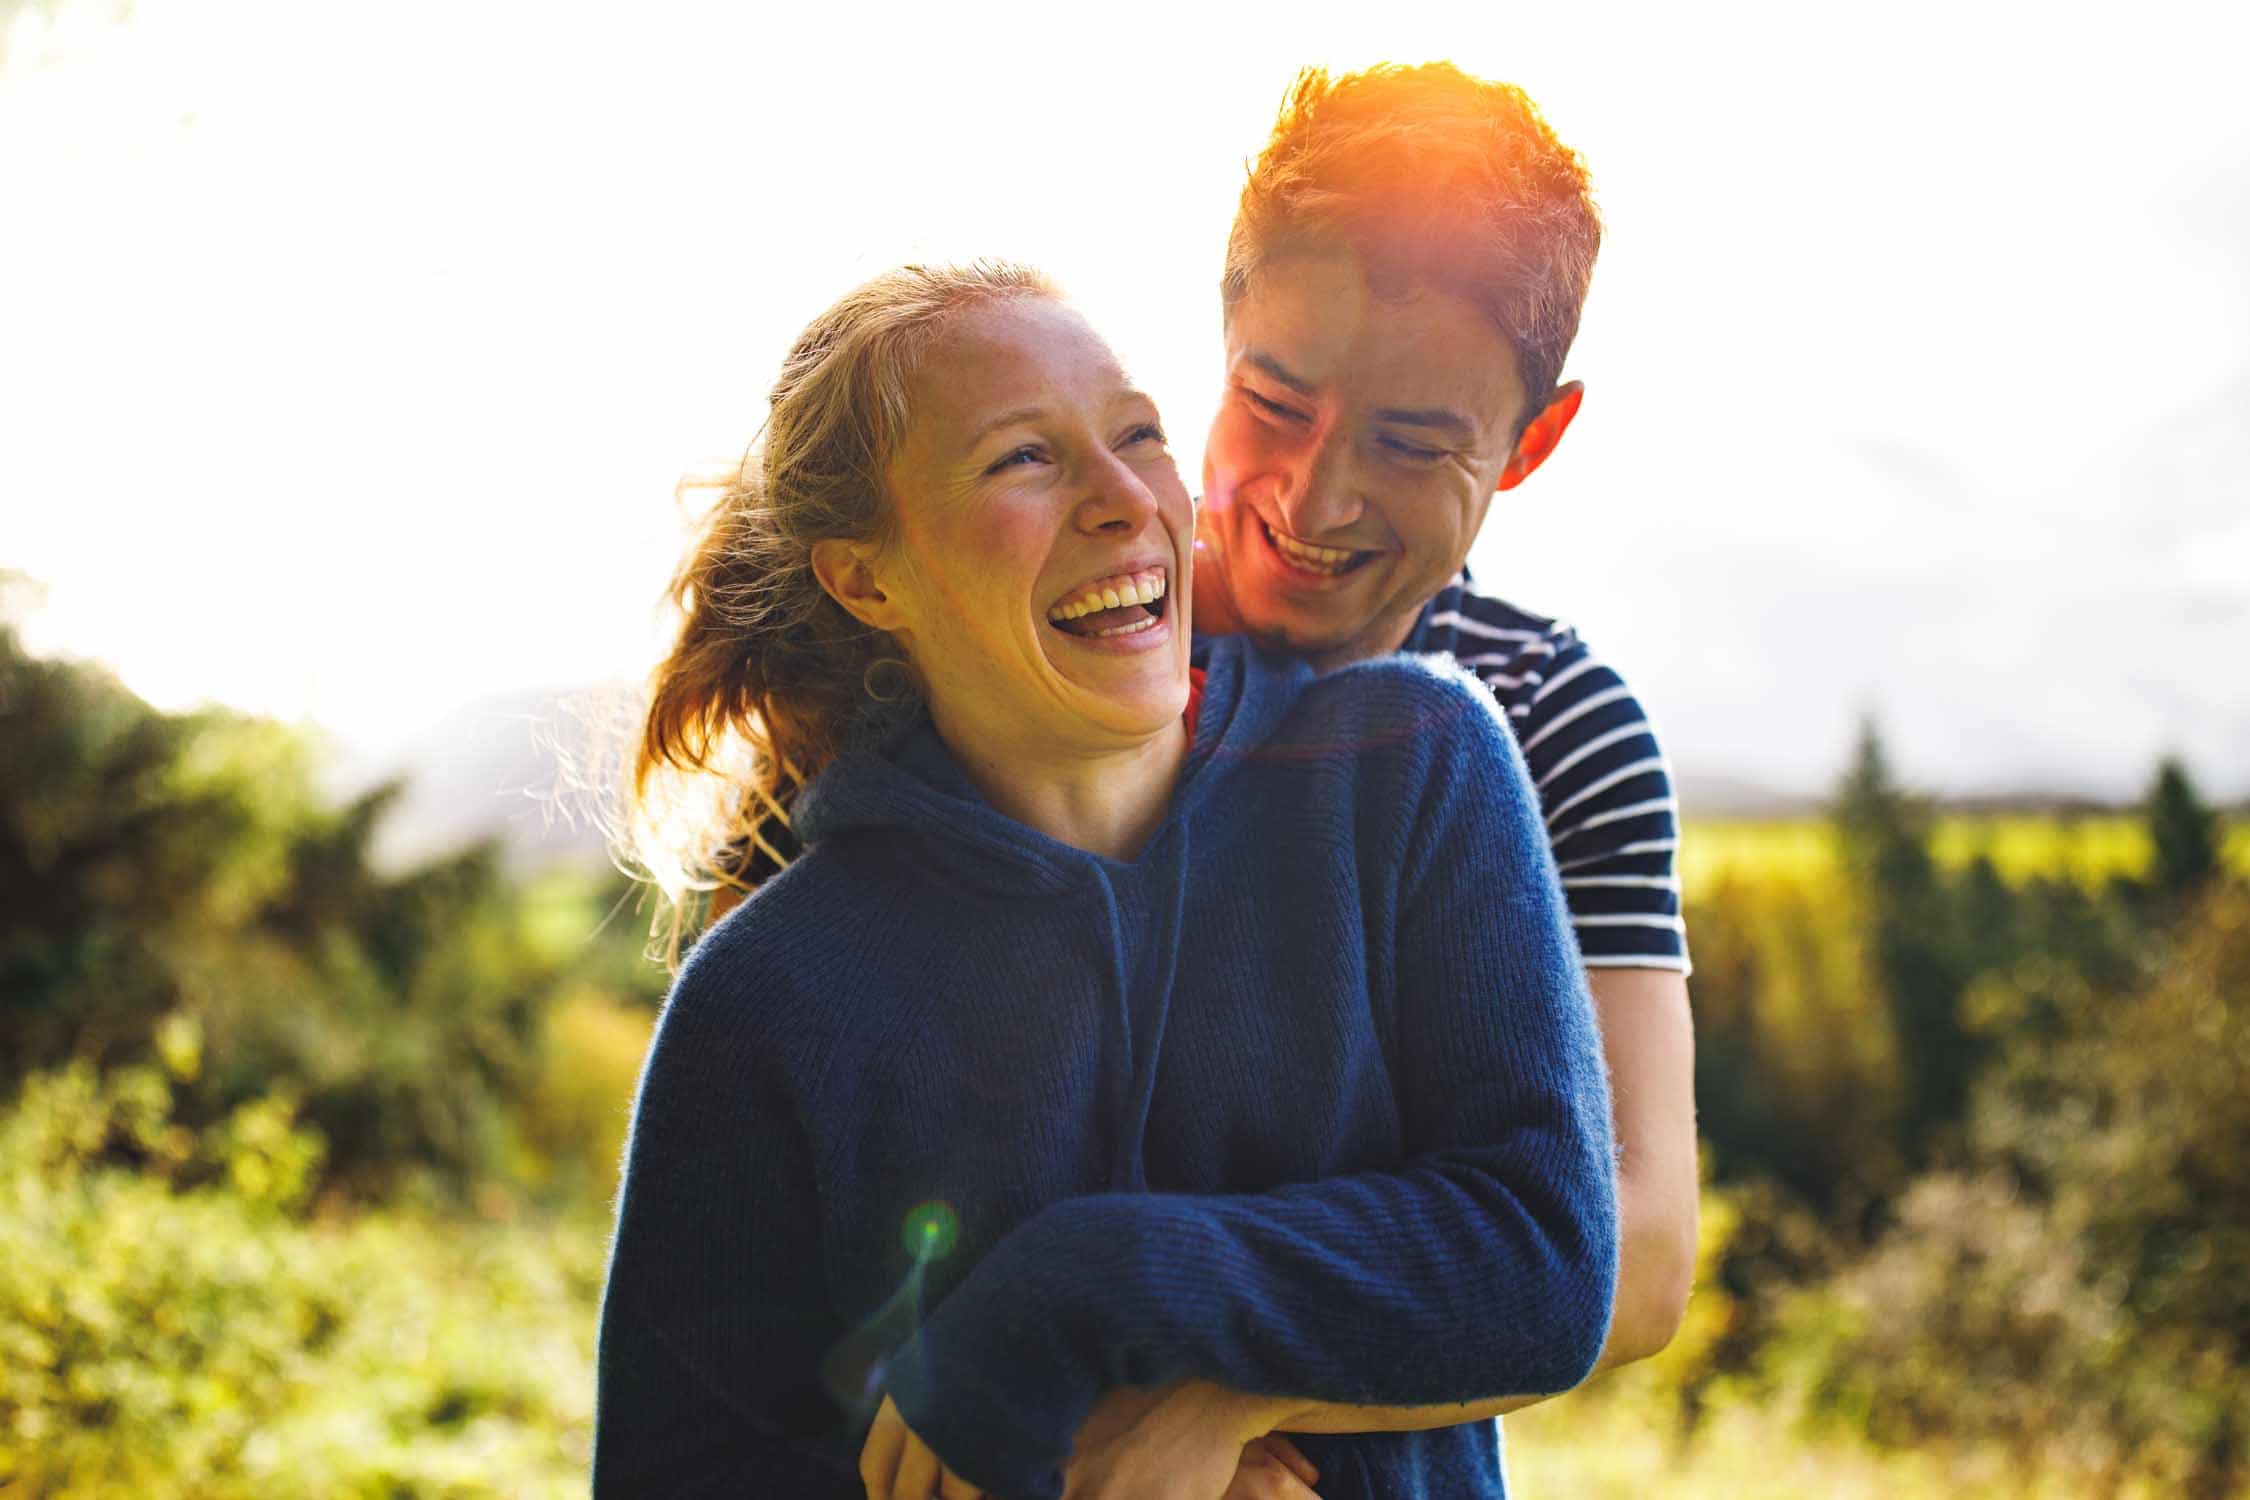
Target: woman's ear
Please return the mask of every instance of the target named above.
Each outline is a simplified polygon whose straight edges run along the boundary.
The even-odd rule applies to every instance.
[[[873,544],[832,538],[817,541],[811,549],[811,567],[819,584],[837,603],[861,622],[881,631],[897,631],[905,621],[899,603],[886,592],[875,568],[880,550]]]

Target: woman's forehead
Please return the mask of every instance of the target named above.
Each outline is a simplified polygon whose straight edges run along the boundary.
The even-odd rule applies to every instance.
[[[1026,296],[980,305],[954,316],[919,361],[912,389],[912,424],[934,437],[970,438],[997,415],[1024,408],[1106,403],[1130,392],[1130,383],[1116,355],[1073,307],[1046,297]]]

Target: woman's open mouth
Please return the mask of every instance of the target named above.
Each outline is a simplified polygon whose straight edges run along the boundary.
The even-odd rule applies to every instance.
[[[1082,639],[1104,639],[1129,635],[1154,628],[1164,616],[1168,601],[1168,580],[1161,566],[1108,576],[1081,587],[1049,609],[1047,619],[1051,627]]]

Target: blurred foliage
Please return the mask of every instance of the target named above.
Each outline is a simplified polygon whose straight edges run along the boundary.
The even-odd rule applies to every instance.
[[[191,1127],[220,1119],[241,1103],[283,1086],[327,1145],[322,1187],[375,1199],[407,1190],[459,1193],[494,1181],[545,1182],[560,1158],[581,1178],[588,1150],[613,1148],[622,1123],[571,1116],[579,1137],[559,1138],[565,1115],[543,1104],[530,1142],[521,1103],[552,1084],[550,1001],[574,993],[579,1014],[654,1002],[663,977],[638,959],[629,922],[603,922],[604,881],[559,875],[527,891],[504,881],[495,848],[485,844],[400,875],[378,871],[369,849],[399,786],[383,785],[337,810],[321,804],[307,746],[280,726],[220,711],[162,715],[87,664],[32,659],[0,622],[0,764],[8,768],[0,821],[0,1082],[75,1058],[104,1066],[147,1059],[166,1045],[195,1064],[180,1074],[179,1113]]]
[[[331,1223],[306,1221],[301,1211],[324,1150],[285,1094],[249,1102],[213,1126],[189,1128],[172,1111],[174,1080],[151,1067],[97,1070],[82,1061],[28,1080],[0,1127],[0,1496],[197,1496],[211,1500],[279,1496],[451,1497],[582,1494],[591,1422],[592,1303],[603,1268],[599,1222],[491,1223],[372,1211]]]
[[[1510,1469],[1524,1485],[1596,1497],[1829,1495],[2217,1500],[2250,1493],[2250,883],[2215,873],[2192,900],[2168,907],[2159,884],[2115,881],[2098,896],[2066,876],[2008,884],[1964,866],[1954,895],[1991,903],[1959,932],[1977,977],[1962,994],[1960,1024],[1986,1044],[1959,1129],[1923,1171],[1835,1160],[1856,1176],[1857,1196],[1794,1190],[1808,1152],[1789,1130],[1816,1129],[1826,1142],[1869,1139],[1850,1101],[1878,1097],[1903,1110],[1910,1095],[1880,1083],[1898,1059],[1873,1041],[1892,1011],[1808,999],[1808,986],[1870,960],[1845,922],[1825,963],[1805,957],[1819,940],[1766,925],[1846,908],[1757,886],[1737,871],[1696,908],[1698,1030],[1765,1046],[1751,1066],[1838,1021],[1869,1035],[1856,1051],[1831,1039],[1807,1073],[1871,1071],[1829,1111],[1819,1091],[1770,1082],[1754,1106],[1724,1097],[1738,1076],[1704,1077],[1701,1108],[1712,1135],[1696,1293],[1672,1346],[1571,1398],[1509,1418]],[[1762,1131],[1742,1126],[1767,1108]]]
[[[1687,1328],[1667,1353],[1614,1383],[1689,1450],[1713,1440],[1742,1406],[1788,1417],[1801,1442],[1942,1460],[1908,1474],[1871,1460],[1903,1492],[2221,1497],[2250,1493],[2250,891],[2220,858],[2220,824],[2178,764],[2161,766],[2144,807],[2139,872],[2088,883],[2070,868],[2009,871],[1983,851],[1941,862],[1933,819],[1893,784],[1871,734],[1837,797],[1831,858],[1805,858],[1802,840],[1764,881],[1739,863],[1706,880],[1689,913],[1697,957],[1698,1091],[1714,1180],[1706,1200],[1706,1263]]]
[[[621,881],[579,872],[511,880],[486,846],[399,873],[369,858],[396,787],[332,808],[317,797],[309,747],[281,727],[226,713],[158,714],[92,666],[29,658],[0,619],[0,1499],[121,1494],[447,1496],[582,1493],[590,1417],[594,1313],[628,1104],[662,987]],[[2250,1492],[2250,831],[2204,807],[2183,767],[2161,766],[2138,817],[1945,817],[1901,789],[1870,731],[1826,821],[1690,827],[1685,869],[1707,1181],[1698,1295],[1666,1352],[1508,1423],[1518,1483],[1578,1494],[2218,1497]]]
[[[162,715],[92,665],[31,658],[0,619],[0,1281],[0,1496],[448,1496],[582,1493],[590,1427],[593,1314],[630,1095],[664,975],[641,958],[636,923],[613,919],[623,882],[570,871],[511,883],[488,846],[395,874],[369,858],[395,786],[330,809],[316,793],[312,750],[283,727],[219,711]]]
[[[2159,1493],[2216,1500],[2250,1488],[2250,1077],[2250,888],[2215,889],[2178,927],[2139,987],[2121,995],[2040,967],[1997,981],[1981,1004],[1984,1024],[2006,1027],[2003,1055],[1981,1081],[1968,1142],[1957,1164],[1915,1181],[1871,1250],[1836,1279],[1793,1295],[1766,1354],[1776,1383],[1803,1385],[1824,1417],[1898,1448],[1971,1440],[2004,1448],[2017,1466],[2065,1473],[2089,1496],[2150,1484]]]

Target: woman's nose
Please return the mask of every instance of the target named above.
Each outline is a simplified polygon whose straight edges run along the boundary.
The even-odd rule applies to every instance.
[[[1132,469],[1114,455],[1106,455],[1086,481],[1086,492],[1077,505],[1076,522],[1084,530],[1139,531],[1157,511],[1155,497]]]

